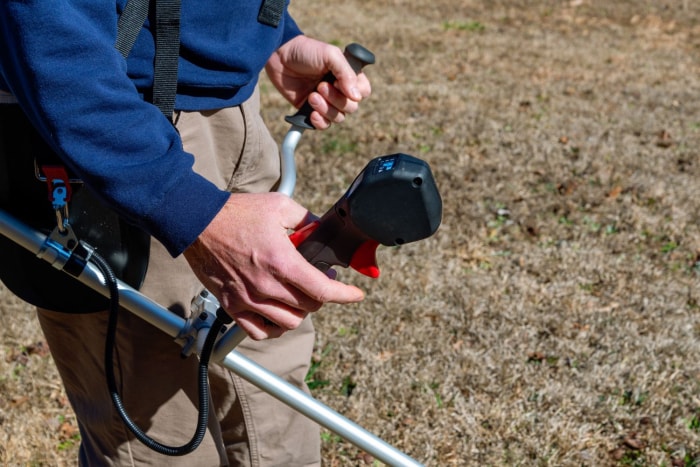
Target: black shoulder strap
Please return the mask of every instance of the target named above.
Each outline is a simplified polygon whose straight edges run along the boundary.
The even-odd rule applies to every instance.
[[[148,15],[149,5],[149,0],[128,0],[123,11],[119,18],[118,22],[117,37],[115,46],[124,58],[128,57],[134,45],[138,35],[142,28]]]
[[[127,0],[125,7],[119,18],[117,36],[115,47],[125,58],[129,55],[148,16],[151,1],[155,2],[155,43],[154,80],[152,94],[152,103],[157,106],[168,119],[172,120],[177,88],[177,72],[180,43],[180,22],[181,0]],[[277,28],[279,24],[284,10],[285,0],[264,0],[259,11],[258,22]]]
[[[178,63],[180,44],[180,22],[181,0],[156,0],[156,44],[154,72],[153,103],[161,110],[168,119],[172,121],[177,85]]]
[[[177,72],[180,42],[180,0],[155,0],[155,35],[156,47],[154,67],[153,97],[152,103],[157,106],[166,117],[171,121],[173,112],[177,87]],[[126,58],[131,51],[149,13],[150,0],[128,0],[118,22],[117,40],[114,47]]]
[[[285,4],[285,0],[264,0],[261,5],[257,19],[260,23],[277,28],[279,24],[284,11]]]

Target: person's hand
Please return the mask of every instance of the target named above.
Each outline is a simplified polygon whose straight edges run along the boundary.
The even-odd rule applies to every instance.
[[[345,119],[345,115],[356,111],[360,101],[371,94],[370,82],[364,73],[356,74],[344,56],[343,51],[335,46],[302,35],[294,38],[286,43],[275,52],[268,61],[265,69],[270,80],[284,97],[298,109],[307,99],[314,110],[310,116],[311,122],[316,129],[326,129],[333,123],[340,123]],[[336,78],[336,83],[319,82],[329,70]]]
[[[298,252],[288,238],[288,230],[301,228],[312,219],[310,212],[285,195],[278,193],[246,194],[232,194],[227,203],[200,236],[184,253],[188,263],[204,286],[217,297],[221,305],[247,333],[250,337],[257,340],[278,336],[299,326],[308,313],[316,311],[326,302],[351,303],[361,301],[365,294],[358,288],[333,280],[307,262]]]

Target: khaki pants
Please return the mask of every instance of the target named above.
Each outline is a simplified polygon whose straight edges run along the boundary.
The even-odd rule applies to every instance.
[[[133,437],[116,413],[107,390],[103,361],[107,313],[66,314],[39,309],[39,319],[80,426],[81,436],[80,465],[257,466],[300,466],[320,464],[320,437],[317,425],[262,391],[217,365],[210,365],[211,406],[209,429],[200,447],[188,456],[167,457],[150,450]],[[189,441],[195,431],[197,412],[197,360],[194,356],[184,359],[180,357],[180,347],[168,336],[125,310],[120,316],[114,362],[116,378],[124,405],[132,420],[152,438],[165,445],[180,446]],[[181,134],[185,149],[196,156],[195,169],[221,187],[236,192],[258,192],[271,190],[279,177],[279,152],[259,115],[259,100],[257,93],[241,107],[209,112],[183,112],[176,114],[176,125]],[[314,329],[308,318],[301,327],[277,339],[259,342],[246,339],[236,350],[306,391],[305,381],[314,342]],[[148,271],[141,292],[181,316],[189,315],[191,300],[202,290],[183,257],[172,259],[161,244],[153,240]]]

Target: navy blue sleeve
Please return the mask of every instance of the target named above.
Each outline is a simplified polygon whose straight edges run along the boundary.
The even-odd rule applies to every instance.
[[[192,171],[193,156],[183,151],[179,136],[168,120],[153,106],[143,101],[127,75],[126,62],[115,49],[117,14],[114,0],[1,0],[0,9],[0,68],[3,80],[42,135],[68,166],[78,174],[96,193],[125,218],[143,228],[163,243],[173,256],[177,256],[192,243],[222,207],[229,195]]]

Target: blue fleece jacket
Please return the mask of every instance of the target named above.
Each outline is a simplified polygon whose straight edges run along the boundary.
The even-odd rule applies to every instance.
[[[140,226],[162,242],[173,256],[177,256],[193,242],[223,206],[229,195],[192,171],[193,156],[183,151],[179,135],[157,108],[141,100],[140,91],[149,88],[152,82],[154,41],[147,23],[127,61],[114,48],[118,17],[127,0],[1,0],[0,9],[0,88],[13,94],[34,125],[62,159],[77,174],[104,200],[125,218]],[[216,109],[240,104],[251,95],[266,61],[280,45],[301,33],[286,10],[277,28],[256,21],[261,3],[248,0],[182,0],[181,41],[176,108],[184,110]]]

